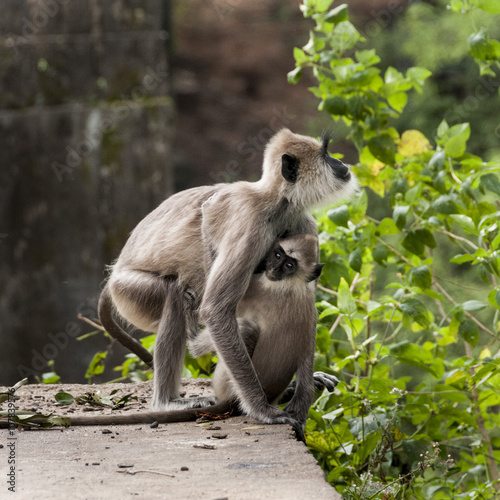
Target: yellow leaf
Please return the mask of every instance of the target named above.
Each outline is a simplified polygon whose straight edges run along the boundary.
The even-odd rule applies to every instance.
[[[491,357],[491,352],[489,348],[486,348],[482,350],[479,357],[480,357],[481,361],[482,360],[488,357]]]
[[[398,152],[402,155],[406,157],[414,156],[423,153],[428,150],[431,149],[431,145],[427,138],[418,130],[406,130],[402,135],[400,140],[398,144]]]
[[[399,441],[403,439],[404,437],[404,435],[399,428],[396,427],[394,431],[394,437],[396,441]]]

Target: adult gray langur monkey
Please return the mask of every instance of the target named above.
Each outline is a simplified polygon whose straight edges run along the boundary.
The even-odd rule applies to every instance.
[[[219,357],[223,361],[238,392],[241,407],[246,414],[266,423],[290,423],[296,427],[297,402],[308,398],[313,382],[312,370],[297,387],[296,396],[285,412],[271,405],[259,381],[248,352],[238,331],[236,310],[250,283],[255,269],[270,250],[278,237],[317,233],[315,221],[308,213],[312,207],[329,203],[348,196],[356,190],[356,182],[348,167],[327,153],[329,138],[325,136],[321,141],[283,129],[270,140],[265,150],[262,177],[258,182],[239,182],[194,188],[174,194],[139,223],[130,236],[115,264],[99,301],[99,316],[106,330],[121,342],[130,336],[114,323],[111,313],[113,307],[125,320],[141,330],[157,333],[154,354],[155,367],[153,409],[158,411],[203,406],[212,403],[214,399],[200,398],[180,399],[179,388],[188,330],[198,323],[198,312],[209,331]],[[315,330],[315,315],[310,318],[310,329]]]
[[[312,318],[316,317],[315,300],[316,281],[324,264],[318,264],[318,237],[307,234],[278,239],[260,268],[256,271],[245,294],[237,306],[238,331],[244,342],[262,387],[270,403],[275,404],[282,401],[282,396],[296,373],[295,391],[291,390],[292,398],[290,403],[294,408],[294,415],[300,423],[305,423],[315,388],[309,382],[313,367],[315,344],[315,329],[311,328]],[[225,363],[222,359],[215,369],[213,384],[218,403],[239,400],[239,389],[234,383]],[[211,331],[207,328],[187,341],[192,355],[197,357],[215,350]],[[315,382],[323,381],[328,390],[333,390],[338,380],[332,376],[317,371]],[[296,402],[297,394],[301,395]]]
[[[309,379],[314,355],[315,333],[311,328],[311,318],[317,314],[314,305],[316,281],[324,264],[318,264],[318,238],[307,233],[277,240],[269,253],[256,269],[245,294],[237,306],[238,331],[250,356],[259,380],[269,402],[273,404],[290,402],[295,405],[295,415],[298,421],[294,428],[297,439],[305,441],[302,425],[306,420],[313,393],[313,387],[301,388],[301,384]],[[144,412],[127,414],[70,416],[70,426],[127,424],[138,423],[169,423],[195,420],[200,417],[213,418],[239,414],[239,392],[233,383],[225,363],[221,360],[216,367],[213,383],[218,403],[209,407],[157,412]],[[191,325],[197,329],[189,333],[189,350],[197,357],[215,349],[209,329],[199,332],[196,325]],[[317,371],[314,375],[315,388],[333,390],[338,382],[336,377]],[[300,400],[294,403],[298,387],[301,395]],[[0,428],[9,422],[0,420]],[[294,373],[298,377],[290,384]]]

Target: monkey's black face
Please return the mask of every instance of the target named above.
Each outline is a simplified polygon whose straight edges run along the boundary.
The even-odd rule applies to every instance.
[[[345,182],[349,181],[351,177],[351,173],[349,167],[346,166],[341,160],[331,157],[328,152],[328,145],[331,139],[330,135],[324,132],[322,139],[322,153],[328,166],[331,168],[335,176]]]
[[[266,262],[266,277],[271,281],[279,281],[284,279],[288,276],[294,275],[297,270],[297,260],[286,255],[281,246],[277,245],[270,253]]]

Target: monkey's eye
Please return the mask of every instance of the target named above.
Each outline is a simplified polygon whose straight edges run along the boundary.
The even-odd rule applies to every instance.
[[[277,259],[281,259],[281,253],[276,251],[275,254],[275,256]]]
[[[294,267],[292,263],[288,262],[285,264],[287,268],[291,270]]]

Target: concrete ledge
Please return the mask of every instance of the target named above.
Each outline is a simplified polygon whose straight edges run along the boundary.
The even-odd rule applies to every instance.
[[[263,425],[246,417],[235,417],[202,425],[194,423],[165,424],[153,429],[147,424],[142,425],[72,428],[60,430],[15,430],[12,437],[6,429],[0,430],[0,474],[5,478],[12,447],[7,446],[15,437],[16,498],[59,499],[73,498],[84,499],[128,498],[208,499],[253,500],[274,498],[281,499],[341,499],[340,495],[325,481],[324,475],[314,458],[303,444],[295,440],[289,427],[285,425]],[[73,404],[69,407],[54,407],[54,396],[60,389],[79,397],[86,392],[99,390],[106,395],[118,388],[120,396],[133,392],[138,398],[138,402],[123,412],[141,412],[148,408],[151,392],[151,382],[137,384],[25,386],[17,391],[16,409],[33,409],[39,412],[52,411],[60,415],[91,414],[85,406]],[[204,395],[210,391],[209,382],[201,379],[189,382],[183,381],[187,395]],[[0,496],[7,492],[8,484],[4,481],[0,491]],[[7,410],[7,403],[2,403],[0,410]],[[97,413],[111,413],[111,410],[98,410]]]

